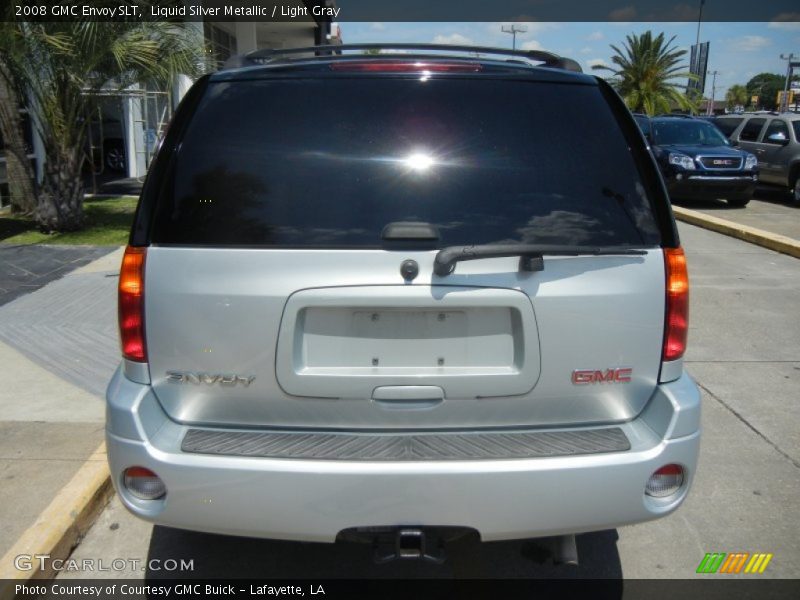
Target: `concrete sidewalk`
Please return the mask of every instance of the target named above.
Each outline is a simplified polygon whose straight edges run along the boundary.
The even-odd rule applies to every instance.
[[[0,481],[0,555],[4,554],[30,525],[96,449],[103,439],[104,421],[103,390],[119,360],[115,313],[117,276],[122,253],[119,249],[36,290],[19,297],[0,308]]]

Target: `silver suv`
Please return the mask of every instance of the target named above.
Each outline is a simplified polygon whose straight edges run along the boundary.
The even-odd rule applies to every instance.
[[[391,45],[398,53],[294,57],[288,51],[261,51],[242,60],[251,66],[225,70],[199,80],[183,101],[147,177],[121,271],[119,304],[123,361],[108,388],[107,444],[114,484],[124,505],[139,517],[167,526],[235,535],[328,542],[347,536],[397,535],[397,556],[422,556],[424,535],[435,527],[478,533],[483,540],[563,536],[654,519],[672,513],[684,500],[695,472],[700,438],[700,394],[682,365],[688,325],[688,282],[685,259],[662,180],[633,117],[606,82],[575,71],[575,62],[544,52],[516,52],[512,60],[492,49]]]
[[[783,187],[789,191],[794,204],[800,205],[800,114],[790,113],[757,113],[751,114],[725,116],[716,118],[714,122],[729,138],[734,143],[743,149],[756,155],[760,169],[760,182]]]

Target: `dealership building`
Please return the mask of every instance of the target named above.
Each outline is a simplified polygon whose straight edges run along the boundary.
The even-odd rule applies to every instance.
[[[89,138],[90,151],[95,157],[93,175],[97,178],[143,178],[155,151],[157,143],[179,101],[193,83],[187,76],[179,76],[171,89],[151,89],[139,86],[122,90],[110,89],[100,92],[100,112],[91,116]],[[302,0],[279,2],[266,0],[258,3],[269,8],[297,5],[298,16],[290,21],[280,22],[193,20],[188,25],[194,29],[198,44],[202,46],[207,56],[210,70],[219,69],[230,56],[265,48],[291,48],[341,43],[341,31],[329,16],[314,16],[321,7],[335,7],[335,0]],[[41,181],[46,153],[26,111],[23,107],[21,113],[29,158],[33,164],[37,179]],[[0,206],[8,205],[9,195],[4,147],[0,137]]]

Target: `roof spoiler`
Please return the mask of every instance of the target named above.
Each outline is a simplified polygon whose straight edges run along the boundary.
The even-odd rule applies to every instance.
[[[352,44],[324,45],[298,48],[264,49],[257,50],[244,55],[233,56],[226,61],[223,68],[227,69],[272,63],[293,55],[302,55],[325,56],[340,55],[343,51],[390,50],[402,51],[403,55],[418,52],[451,52],[484,55],[484,54],[511,57],[518,57],[542,63],[540,66],[582,73],[582,69],[577,61],[548,52],[537,50],[509,50],[497,48],[462,45],[395,43],[362,43]]]

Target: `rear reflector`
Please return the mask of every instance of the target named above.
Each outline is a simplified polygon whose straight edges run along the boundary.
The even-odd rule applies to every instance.
[[[118,309],[120,335],[123,357],[129,360],[139,362],[147,362],[147,357],[144,330],[144,272],[146,253],[146,248],[129,247],[126,248],[121,267],[119,282]]]
[[[137,466],[128,468],[124,472],[123,479],[124,486],[134,497],[145,500],[154,500],[163,497],[166,493],[166,487],[162,480],[152,471],[146,468]]]
[[[666,304],[665,327],[663,354],[663,361],[673,361],[682,357],[685,353],[688,332],[689,290],[688,272],[683,248],[664,248],[666,279]]]
[[[670,496],[676,493],[682,487],[684,480],[684,475],[683,468],[676,464],[669,464],[659,469],[652,474],[646,485],[645,492],[647,496],[662,498]]]
[[[460,72],[477,72],[481,70],[480,63],[466,62],[451,63],[445,62],[396,61],[356,60],[339,62],[331,63],[330,68],[335,71],[370,72],[407,73],[421,73]]]

